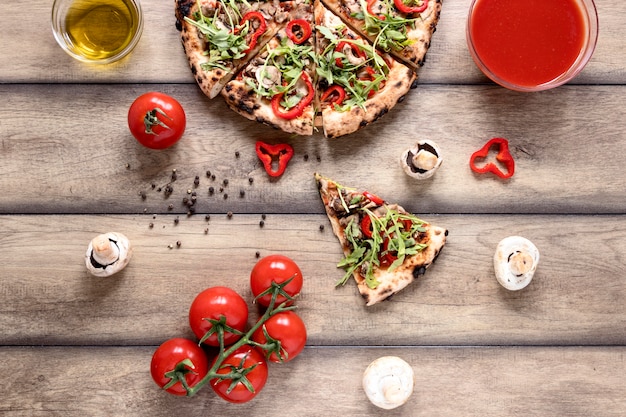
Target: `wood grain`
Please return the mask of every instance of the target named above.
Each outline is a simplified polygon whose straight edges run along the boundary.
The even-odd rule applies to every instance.
[[[274,415],[278,411],[293,416],[409,416],[455,415],[496,417],[519,416],[622,416],[626,405],[626,389],[623,383],[625,347],[547,348],[364,348],[359,350],[342,348],[308,348],[294,361],[281,365],[271,364],[269,378],[265,387],[251,403],[237,405],[229,404],[220,399],[206,387],[193,398],[176,397],[160,392],[146,374],[154,347],[119,347],[75,348],[48,347],[20,348],[0,347],[0,367],[12,370],[18,379],[4,373],[1,378],[6,392],[0,400],[0,412],[14,416],[36,416],[45,415],[84,416],[135,415],[166,416],[172,413],[194,416],[210,414],[223,416]],[[415,390],[406,405],[393,410],[381,410],[370,404],[361,387],[362,372],[372,360],[385,355],[400,356],[414,368]]]
[[[626,100],[625,86],[567,86],[551,91],[531,95],[510,92],[495,86],[425,86],[417,90],[379,122],[354,135],[330,141],[319,138],[293,138],[255,122],[244,120],[220,102],[206,100],[194,85],[0,85],[0,95],[7,98],[0,104],[0,126],[2,175],[1,179],[0,213],[137,213],[145,209],[151,213],[166,213],[170,203],[178,214],[187,212],[181,202],[188,189],[194,189],[194,176],[200,176],[198,210],[217,212],[322,213],[313,175],[316,171],[356,188],[366,188],[412,211],[442,213],[624,213],[626,198],[623,186],[624,174],[621,159],[613,155],[626,155],[626,120],[618,109]],[[173,148],[163,151],[148,150],[137,143],[129,132],[126,120],[128,108],[137,95],[157,88],[178,98],[187,112],[188,124],[184,138]],[[468,162],[471,154],[495,135],[509,139],[517,170],[512,180],[502,181],[491,175],[476,176],[471,172]],[[423,137],[436,141],[442,149],[444,162],[440,170],[431,180],[420,182],[406,176],[398,163],[402,152]],[[271,182],[254,152],[255,140],[292,143],[296,152],[285,176]],[[175,168],[178,172],[173,195],[168,199],[151,188],[167,185]],[[230,182],[223,193],[207,194],[210,186],[218,190],[225,178]],[[372,177],[370,160],[375,162],[379,173]],[[217,177],[214,182],[206,177],[207,170]],[[138,195],[145,191],[147,199],[143,200]]]
[[[174,1],[143,0],[145,30],[137,49],[120,63],[103,67],[80,64],[64,53],[54,40],[49,24],[52,1],[4,2],[0,16],[0,358],[0,414],[10,416],[161,416],[170,415],[271,416],[278,411],[289,416],[623,416],[626,409],[626,304],[626,175],[622,164],[626,153],[626,64],[624,2],[597,0],[601,31],[594,57],[571,84],[536,94],[515,93],[493,85],[476,69],[465,44],[465,22],[470,0],[447,0],[416,90],[381,120],[353,135],[329,141],[318,133],[310,138],[293,137],[237,116],[219,99],[208,100],[194,84],[174,24]],[[258,257],[274,253],[290,256],[300,265],[306,281],[297,307],[308,328],[307,348],[299,358],[282,366],[271,366],[270,381],[259,397],[249,404],[229,405],[205,390],[190,400],[160,393],[149,376],[149,361],[156,346],[171,337],[192,337],[187,320],[189,304],[200,291],[212,285],[229,285],[250,301],[249,274]],[[314,171],[376,194],[449,230],[448,244],[424,276],[389,301],[367,309],[352,282],[338,289],[333,285],[344,273],[335,266],[343,254],[325,216],[313,178]],[[178,98],[188,114],[185,137],[174,148],[157,152],[139,146],[128,131],[126,117],[131,101],[146,91],[161,91]],[[365,399],[360,383],[364,368],[382,355],[398,355],[414,366],[416,389],[408,404],[393,411],[378,410]],[[495,281],[492,259],[498,241],[511,234],[530,238],[542,252],[539,268],[529,288],[508,293]],[[97,233],[119,231],[129,236],[135,251],[130,265],[120,274],[104,280],[88,274],[83,260],[88,243]],[[495,136],[508,138],[516,164],[515,176],[507,181],[471,173],[469,155]],[[445,155],[441,170],[429,181],[415,182],[402,173],[398,159],[404,150],[423,137],[436,141]],[[256,140],[292,143],[296,153],[283,177],[270,181],[252,148]],[[183,200],[194,191],[199,199],[191,216]],[[171,183],[174,192],[167,198],[161,187]],[[253,306],[250,322],[259,314]]]
[[[299,263],[306,281],[298,307],[309,331],[309,345],[613,345],[626,343],[626,284],[622,278],[626,273],[626,219],[622,216],[546,216],[458,215],[424,216],[427,221],[449,228],[448,244],[428,273],[388,302],[366,308],[352,281],[340,289],[333,286],[344,274],[336,265],[342,256],[339,245],[323,215],[267,215],[264,227],[259,226],[261,215],[212,215],[208,223],[202,214],[174,222],[176,215],[58,216],[1,216],[0,225],[5,237],[0,242],[0,263],[3,267],[2,298],[10,301],[2,306],[0,344],[15,345],[129,345],[158,344],[171,336],[192,336],[187,323],[188,308],[196,294],[210,286],[226,284],[252,300],[248,285],[250,271],[256,262],[256,254],[283,253]],[[522,292],[509,292],[500,287],[494,277],[492,257],[498,242],[507,235],[524,235],[537,245],[541,253],[540,265],[532,284]],[[90,277],[85,267],[83,255],[91,238],[105,231],[119,231],[128,236],[135,248],[130,265],[119,275],[106,279]],[[319,224],[328,226],[320,232]]]

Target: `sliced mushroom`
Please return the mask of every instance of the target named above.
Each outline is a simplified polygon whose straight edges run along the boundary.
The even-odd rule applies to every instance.
[[[539,252],[535,245],[527,239],[519,236],[510,236],[500,241],[496,249],[494,256],[494,266],[496,278],[501,285],[509,290],[520,290],[527,286],[531,281],[536,270],[539,260]]]
[[[257,80],[262,87],[269,89],[276,85],[280,85],[282,79],[280,70],[277,67],[269,65],[271,66],[261,66],[256,70],[255,75]]]
[[[92,275],[100,277],[106,277],[114,274],[122,270],[130,261],[132,254],[132,249],[129,241],[127,237],[120,233],[113,232],[103,234],[99,235],[92,239],[88,246],[85,257],[86,267]]]
[[[426,179],[432,177],[440,166],[443,160],[441,152],[437,144],[429,140],[422,140],[417,142],[414,146],[403,152],[401,159],[401,164],[404,171],[410,176],[417,179]]]
[[[366,369],[363,376],[363,388],[367,396],[372,403],[377,406],[384,409],[391,409],[396,408],[406,403],[413,391],[414,381],[414,376],[412,367],[401,358],[393,356],[384,356],[373,361]]]
[[[352,64],[355,66],[359,66],[360,65],[366,61],[366,57],[365,56],[361,56],[361,57],[356,55],[351,44],[350,43],[346,43],[343,47],[341,51],[342,53],[346,55],[346,59]]]

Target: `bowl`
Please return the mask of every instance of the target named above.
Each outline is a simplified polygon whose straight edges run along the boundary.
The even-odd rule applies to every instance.
[[[139,0],[55,0],[52,9],[52,28],[55,39],[62,49],[75,59],[83,62],[99,64],[106,64],[118,61],[130,53],[138,43],[143,30],[143,15]]]
[[[593,55],[598,37],[598,16],[593,0],[472,0],[469,10],[466,28],[466,38],[470,53],[476,65],[489,79],[508,89],[524,92],[542,91],[559,86],[573,79],[585,66]]]

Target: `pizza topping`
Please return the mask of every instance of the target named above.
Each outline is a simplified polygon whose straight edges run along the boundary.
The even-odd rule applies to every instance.
[[[267,173],[272,177],[278,177],[282,175],[286,169],[288,163],[294,153],[293,147],[288,144],[280,144],[272,145],[257,140],[255,148],[257,156],[261,161]]]
[[[245,24],[236,30],[229,28],[225,22],[226,21],[234,27],[231,16],[226,16],[216,10],[212,15],[208,16],[203,13],[201,8],[194,20],[186,16],[184,16],[185,21],[197,27],[198,31],[203,34],[207,49],[205,52],[208,56],[208,60],[200,65],[206,71],[217,68],[227,70],[232,61],[243,58],[249,48],[246,42],[246,38],[249,32],[249,25]]]
[[[346,96],[346,92],[344,88],[339,85],[335,84],[329,87],[321,96],[321,101],[326,102],[332,103],[338,105],[342,104]]]
[[[354,43],[346,41],[340,41],[335,48],[335,52],[340,52],[335,60],[336,66],[340,68],[344,68],[343,59],[344,58],[351,64],[356,67],[360,66],[367,60],[364,52]]]
[[[418,243],[424,240],[424,222],[410,214],[401,213],[395,205],[378,205],[375,201],[383,201],[370,193],[356,193],[342,187],[338,189],[342,207],[342,211],[338,212],[338,217],[345,219],[341,222],[345,227],[345,236],[350,245],[351,253],[344,257],[338,266],[346,269],[346,274],[336,285],[344,285],[355,271],[363,276],[369,288],[376,288],[379,284],[373,273],[376,268],[386,268],[393,270],[402,264],[406,256],[411,256],[426,248],[428,244]]]
[[[249,24],[254,27],[256,26],[256,28],[252,34],[250,41],[248,43],[248,48],[243,52],[246,54],[256,47],[257,42],[259,37],[267,30],[267,26],[266,21],[264,17],[260,12],[256,11],[250,11],[243,16],[240,23],[240,27]],[[255,24],[251,22],[257,22]]]
[[[437,144],[429,140],[421,140],[412,147],[403,152],[400,162],[405,173],[410,176],[417,179],[426,179],[432,177],[442,163],[443,159],[441,153]]]
[[[320,85],[329,87],[335,85],[341,86],[345,93],[344,99],[340,103],[334,102],[334,110],[339,111],[347,111],[356,106],[364,108],[367,100],[382,88],[389,72],[389,66],[383,57],[378,54],[374,47],[360,39],[340,38],[328,27],[318,26],[318,31],[323,37],[327,45],[319,54],[316,67]]]
[[[304,19],[296,19],[288,23],[286,27],[286,33],[289,38],[294,44],[299,45],[303,43],[309,39],[312,33],[312,29],[310,23]]]
[[[470,158],[470,168],[476,173],[481,174],[490,172],[501,178],[506,179],[511,177],[514,175],[515,167],[515,162],[509,150],[508,140],[501,138],[493,138],[486,143],[481,149],[473,153]],[[502,171],[499,165],[492,162],[488,162],[482,166],[476,165],[476,162],[480,160],[484,161],[488,156],[492,148],[498,148],[498,152],[495,159],[506,168],[506,171]]]
[[[269,90],[274,87],[282,85],[282,75],[280,71],[277,67],[272,65],[258,67],[255,72],[255,77],[257,81],[261,87]]]
[[[385,20],[386,18],[384,14],[380,14],[379,12],[374,10],[374,8],[381,9],[381,5],[379,1],[377,0],[367,0],[367,5],[366,9],[369,14],[378,18],[381,20]]]
[[[275,115],[284,119],[290,120],[299,117],[303,113],[305,108],[312,102],[315,94],[315,91],[310,78],[307,73],[303,71],[301,74],[300,78],[304,83],[306,87],[306,92],[304,96],[302,96],[297,89],[294,95],[286,96],[285,92],[280,92],[273,97],[272,96],[271,103],[272,109]],[[294,99],[297,100],[294,105]]]
[[[496,277],[499,283],[508,290],[519,290],[524,288],[531,282],[537,267],[539,260],[539,252],[535,245],[527,239],[519,236],[510,236],[499,242],[494,257],[494,268]]]
[[[424,11],[428,6],[428,0],[409,0],[408,4],[401,0],[394,0],[394,4],[402,13],[411,14],[420,13]],[[416,5],[410,5],[414,3]]]

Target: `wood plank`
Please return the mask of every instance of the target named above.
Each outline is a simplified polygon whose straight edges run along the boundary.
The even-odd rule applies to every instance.
[[[388,302],[366,309],[352,281],[338,289],[333,285],[344,273],[335,267],[342,254],[329,226],[320,232],[319,224],[329,225],[323,215],[268,215],[263,228],[259,227],[260,215],[235,215],[231,218],[213,213],[208,224],[202,215],[181,218],[175,226],[175,215],[134,215],[0,216],[0,263],[2,270],[0,293],[5,301],[0,308],[0,345],[133,345],[158,344],[172,336],[192,336],[187,323],[188,306],[199,292],[212,285],[228,285],[251,301],[248,280],[258,250],[261,256],[279,252],[296,260],[306,277],[299,310],[309,331],[309,345],[622,345],[626,343],[626,282],[623,278],[626,270],[626,216],[572,216],[444,215],[423,217],[450,230],[448,244],[428,273]],[[529,237],[541,251],[541,262],[532,284],[523,291],[509,292],[498,285],[494,277],[492,257],[499,240],[513,234]],[[132,262],[120,275],[106,279],[93,278],[87,273],[83,257],[91,237],[109,230],[125,233],[135,246]],[[252,309],[251,323],[257,312]]]
[[[186,62],[175,26],[173,1],[144,2],[145,27],[142,38],[133,53],[121,62],[107,66],[86,65],[74,60],[62,51],[53,38],[49,22],[50,18],[51,1],[38,0],[29,4],[27,13],[18,2],[7,2],[0,17],[0,56],[4,57],[0,63],[0,82],[22,83],[29,82],[138,82],[195,83]],[[470,0],[446,0],[443,7],[442,16],[427,57],[427,64],[420,70],[420,82],[425,84],[438,83],[484,83],[486,79],[475,66],[467,49],[465,37],[465,23]],[[626,37],[626,28],[623,23],[624,4],[616,0],[603,0],[596,2],[600,19],[600,35],[596,51],[589,65],[573,82],[586,84],[605,83],[610,84],[626,82],[626,51],[623,47],[623,41]],[[15,16],[20,16],[20,25],[29,29],[16,31]]]
[[[5,348],[0,348],[0,364],[5,371],[0,378],[5,390],[0,402],[0,412],[12,416],[62,415],[67,416],[101,415],[136,416],[198,415],[206,410],[219,416],[272,415],[288,406],[288,415],[304,417],[324,415],[361,416],[384,416],[480,415],[485,417],[530,416],[622,416],[626,405],[626,387],[623,383],[626,347],[546,348],[381,348],[360,349],[338,348],[307,348],[295,361],[282,365],[270,364],[270,376],[264,389],[250,403],[234,405],[221,400],[206,387],[193,398],[174,397],[159,391],[152,381],[148,370],[153,347],[67,348]],[[407,404],[394,410],[381,410],[369,403],[361,387],[362,372],[371,361],[383,355],[397,355],[412,365],[415,375],[415,389]]]
[[[619,155],[626,155],[626,121],[619,110],[626,99],[626,86],[572,86],[533,95],[521,95],[491,86],[428,86],[416,91],[381,121],[351,136],[329,141],[318,136],[298,139],[238,116],[219,101],[207,101],[193,85],[0,85],[0,121],[2,175],[1,179],[0,213],[138,213],[143,212],[166,213],[171,202],[175,213],[186,213],[182,200],[197,174],[200,178],[198,210],[217,212],[320,213],[321,208],[313,176],[315,170],[349,185],[369,189],[391,201],[401,202],[410,211],[446,213],[624,213],[626,195],[623,191],[624,172]],[[132,138],[126,123],[127,108],[138,95],[154,88],[177,96],[187,111],[188,125],[184,138],[175,147],[163,152],[143,148]],[[510,181],[502,181],[495,177],[474,175],[468,167],[469,156],[493,136],[508,137],[516,163],[516,173]],[[445,159],[441,169],[431,180],[419,182],[407,177],[399,166],[399,157],[419,138],[428,138],[440,144]],[[270,181],[254,152],[255,140],[292,143],[297,151],[285,175],[277,181]],[[170,182],[172,169],[178,170],[174,194],[167,200],[150,185],[162,186]],[[218,189],[223,179],[230,180],[225,192],[208,196],[209,185]],[[215,182],[205,178],[207,169],[217,176]],[[381,168],[372,177],[372,166]],[[138,195],[145,190],[147,199],[143,200]]]

